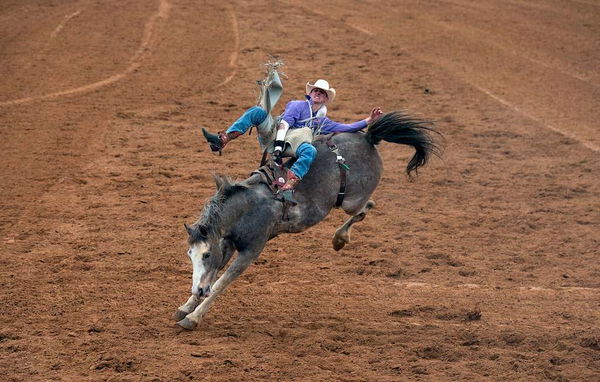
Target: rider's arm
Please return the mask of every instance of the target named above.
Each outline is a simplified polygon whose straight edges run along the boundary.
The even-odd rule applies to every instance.
[[[366,119],[350,124],[343,124],[332,121],[325,117],[322,125],[321,132],[327,133],[330,132],[355,132],[364,129],[368,125],[373,122],[377,120],[381,117],[383,113],[380,107],[376,107],[371,110],[369,115]]]
[[[325,117],[321,129],[321,133],[342,132],[356,132],[365,128],[368,124],[366,119],[349,124],[344,124],[333,121]]]

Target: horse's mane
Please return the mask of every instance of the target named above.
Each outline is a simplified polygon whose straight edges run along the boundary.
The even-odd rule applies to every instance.
[[[229,178],[222,178],[223,183],[217,182],[217,191],[205,204],[197,221],[191,227],[188,241],[190,245],[199,241],[203,241],[210,237],[218,236],[223,216],[223,207],[232,196],[246,189],[246,187],[230,183]]]

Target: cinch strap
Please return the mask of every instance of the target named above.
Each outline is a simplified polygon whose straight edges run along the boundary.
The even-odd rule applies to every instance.
[[[338,165],[340,172],[340,187],[337,196],[336,200],[335,207],[338,208],[342,205],[345,195],[345,191],[347,182],[347,173],[349,169],[349,166],[345,164],[345,160],[341,154],[340,155],[339,149],[332,140],[334,135],[338,133],[332,133],[326,137],[325,142],[330,150],[336,155],[336,162]]]

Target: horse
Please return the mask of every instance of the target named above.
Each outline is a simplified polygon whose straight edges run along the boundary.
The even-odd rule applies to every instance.
[[[220,294],[257,259],[268,241],[281,234],[301,232],[323,220],[337,204],[341,175],[336,156],[329,150],[332,145],[317,141],[313,142],[317,149],[317,155],[309,171],[296,188],[295,197],[297,204],[284,209],[284,203],[276,198],[270,186],[263,181],[260,173],[253,173],[249,178],[237,183],[222,175],[215,175],[216,193],[204,206],[198,220],[190,225],[184,224],[188,234],[188,254],[193,267],[191,297],[177,309],[174,318],[182,328],[192,330],[196,327]],[[335,250],[341,250],[350,240],[350,232],[352,225],[364,219],[368,211],[376,205],[370,198],[379,183],[382,171],[382,161],[376,146],[382,141],[412,146],[415,150],[405,170],[409,177],[429,161],[432,154],[440,155],[439,147],[432,133],[440,134],[431,126],[431,122],[411,117],[402,112],[392,112],[384,115],[368,126],[366,132],[336,134],[330,138],[345,158],[345,164],[349,166],[346,178],[345,196],[340,206],[351,217],[335,232],[332,243]],[[217,274],[228,264],[236,251],[237,256],[218,279]],[[273,132],[259,129],[259,136],[267,137]]]

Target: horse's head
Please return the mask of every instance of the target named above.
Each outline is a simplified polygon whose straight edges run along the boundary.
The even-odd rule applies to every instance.
[[[214,177],[217,189],[215,196],[208,201],[203,210],[201,218],[191,226],[184,225],[189,235],[188,242],[189,246],[188,253],[193,265],[193,275],[192,294],[198,297],[205,297],[210,294],[212,286],[219,272],[229,261],[234,251],[233,243],[223,237],[223,225],[228,223],[227,220],[230,214],[226,214],[227,218],[223,218],[223,205],[225,200],[229,198],[235,189],[248,187],[243,185],[238,186],[232,185],[227,176],[215,175]]]
[[[255,175],[240,183],[232,184],[226,176],[215,175],[217,190],[216,194],[204,206],[201,217],[192,226],[184,225],[189,235],[188,241],[189,245],[188,254],[193,264],[193,277],[192,294],[198,297],[204,297],[209,294],[219,271],[226,266],[235,251],[235,248],[228,230],[236,221],[246,204],[244,199],[235,199],[235,195],[239,195],[241,191],[246,190],[260,182],[260,175]]]
[[[197,297],[205,297],[211,293],[211,288],[216,278],[218,273],[228,262],[233,252],[230,243],[226,240],[222,239],[210,231],[210,229],[201,225],[184,225],[189,235],[188,241],[189,248],[187,253],[191,260],[193,268],[192,285],[191,293]]]

